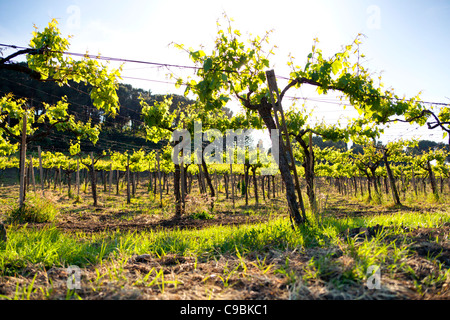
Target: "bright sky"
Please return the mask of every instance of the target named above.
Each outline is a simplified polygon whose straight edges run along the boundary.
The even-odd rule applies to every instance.
[[[365,34],[360,51],[366,55],[365,65],[378,76],[381,71],[386,87],[392,87],[399,96],[411,97],[422,91],[421,100],[450,103],[450,60],[448,56],[450,49],[450,1],[439,0],[419,1],[404,0],[384,1],[371,0],[273,1],[228,0],[220,1],[209,0],[93,1],[23,1],[2,1],[0,13],[0,43],[28,46],[34,24],[42,30],[52,18],[58,19],[63,35],[72,35],[70,51],[95,54],[106,56],[162,63],[192,65],[185,53],[168,45],[172,42],[183,43],[188,47],[197,48],[204,44],[206,52],[213,45],[217,29],[216,22],[224,12],[235,20],[234,26],[244,34],[262,35],[268,30],[275,30],[270,38],[272,44],[278,47],[271,61],[276,74],[287,77],[289,73],[286,63],[290,52],[296,59],[297,64],[303,65],[315,37],[319,38],[319,46],[327,57],[339,51],[342,45],[350,44],[359,32]],[[408,138],[415,136],[425,139],[445,142],[439,129],[431,131],[425,128],[419,130],[407,124],[395,124],[381,140],[385,142],[399,137]],[[123,76],[162,81],[170,81],[166,76],[170,70],[129,63],[124,66]],[[344,109],[335,103],[321,103],[309,101],[307,107],[317,106],[317,117],[333,124],[339,118],[351,115],[351,108]],[[182,93],[184,89],[176,90],[173,85],[151,81],[124,79],[123,82],[158,93]],[[314,91],[306,88],[299,91],[291,90],[288,95],[299,97],[316,97]],[[336,96],[332,95],[321,97],[335,102]],[[184,72],[173,68],[174,74]],[[290,101],[286,100],[283,107],[288,107]],[[282,88],[286,83],[280,81],[278,85]]]

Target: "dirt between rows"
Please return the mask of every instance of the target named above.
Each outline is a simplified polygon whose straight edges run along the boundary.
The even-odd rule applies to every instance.
[[[449,237],[450,231],[450,223],[445,223],[441,228],[403,228],[406,233],[401,235],[385,237],[383,241],[394,242],[400,246],[403,243],[409,243],[409,249],[417,255],[426,258],[435,259],[444,265],[444,267],[450,268],[450,241]],[[379,235],[386,229],[391,228],[388,227],[377,224],[377,225],[366,227],[361,227],[349,229],[340,234],[344,239],[355,238],[358,240],[370,239]]]
[[[450,299],[450,285],[448,281],[437,286],[424,286],[422,292],[418,291],[411,276],[405,273],[391,274],[381,266],[381,289],[369,289],[365,283],[333,281],[342,277],[355,263],[354,258],[346,254],[338,247],[293,249],[283,251],[271,249],[264,253],[253,252],[240,259],[233,255],[221,255],[216,257],[188,256],[170,254],[160,257],[147,254],[133,255],[122,260],[106,261],[102,264],[81,269],[80,287],[75,290],[76,295],[86,300],[149,300],[153,299],[190,300],[218,299],[261,300],[284,300],[291,299],[314,300],[337,300],[370,299],[383,300]],[[5,276],[0,282],[0,295],[13,296],[18,284],[20,288],[26,288],[35,276],[34,288],[41,288],[32,293],[31,299],[67,299],[67,268],[56,267],[46,270],[36,265],[30,265],[20,274],[13,277]],[[437,267],[420,249],[402,262],[413,271],[418,281],[437,271]],[[450,225],[442,229],[422,228],[411,231],[408,235],[420,246],[413,249],[428,248],[430,244],[430,236],[448,237]],[[331,262],[326,273],[320,277],[305,281],[301,279],[306,272],[309,260],[327,256]]]
[[[74,291],[83,299],[91,300],[138,299],[238,299],[244,300],[279,299],[333,300],[338,299],[379,299],[383,300],[400,299],[439,299],[450,300],[450,284],[448,280],[438,285],[424,286],[420,292],[414,282],[420,283],[430,275],[450,269],[450,222],[439,228],[422,228],[404,229],[405,233],[391,237],[384,237],[383,241],[394,241],[400,245],[407,243],[411,254],[402,263],[411,269],[414,275],[402,271],[393,274],[382,268],[381,288],[376,290],[370,289],[363,283],[350,282],[344,283],[339,280],[355,265],[355,259],[336,247],[300,249],[281,251],[268,248],[267,252],[251,253],[240,259],[233,255],[223,255],[216,257],[195,257],[170,254],[160,257],[144,254],[127,257],[125,261],[106,261],[100,265],[89,266],[81,270],[81,288]],[[65,212],[52,224],[62,231],[93,233],[118,230],[125,232],[156,230],[197,229],[219,225],[239,225],[266,222],[272,217],[239,213],[217,212],[209,219],[195,219],[187,214],[178,219],[158,215],[138,214],[130,212],[112,212],[99,208],[85,207],[76,212]],[[35,276],[34,288],[40,288],[31,295],[31,299],[67,299],[67,268],[54,267],[47,270],[41,266],[29,264],[20,274],[0,278],[0,295],[13,297],[18,287],[26,289]],[[325,256],[331,261],[329,271],[320,277],[303,282],[302,277],[306,272],[310,261]],[[344,239],[349,237],[367,239],[377,236],[388,226],[376,225],[351,229],[340,235]],[[43,228],[49,224],[31,224],[27,227]],[[348,210],[338,210],[342,216],[348,214]],[[111,270],[119,270],[113,277]],[[121,263],[121,267],[113,265]]]
[[[108,212],[90,212],[86,211],[81,215],[77,213],[66,213],[62,215],[54,225],[59,229],[65,232],[76,232],[95,233],[105,231],[111,231],[120,230],[121,232],[136,231],[160,230],[163,229],[167,230],[178,229],[182,230],[189,229],[198,229],[220,225],[234,225],[251,224],[268,221],[269,216],[251,215],[221,212],[214,213],[210,219],[205,219],[193,218],[187,214],[180,217],[162,218],[159,216],[153,216],[145,214],[134,215],[126,212],[122,213],[121,212],[112,214]],[[41,227],[45,224],[29,224],[30,227]]]

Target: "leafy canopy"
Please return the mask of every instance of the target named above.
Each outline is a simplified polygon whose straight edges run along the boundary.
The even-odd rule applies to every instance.
[[[90,95],[93,105],[107,115],[115,116],[119,107],[119,101],[116,91],[121,68],[110,71],[106,65],[100,64],[97,60],[89,58],[87,55],[77,61],[65,54],[69,47],[69,41],[62,36],[57,26],[58,22],[54,18],[42,32],[37,29],[32,33],[33,37],[30,41],[30,49],[26,57],[29,68],[40,74],[41,81],[54,81],[60,86],[69,85],[69,81],[86,83],[91,88]],[[43,111],[36,115],[32,101],[25,99],[16,99],[11,93],[0,98],[0,154],[10,154],[16,151],[21,137],[23,116],[27,114],[27,142],[40,139],[51,133],[55,129],[59,131],[72,131],[76,137],[76,141],[71,141],[70,154],[77,154],[80,150],[79,143],[81,139],[88,139],[96,144],[100,130],[100,125],[91,126],[90,120],[85,123],[76,120],[75,116],[68,112],[69,103],[65,95],[55,104],[42,103]]]

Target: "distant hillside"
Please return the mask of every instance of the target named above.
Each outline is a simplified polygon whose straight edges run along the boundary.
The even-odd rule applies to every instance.
[[[102,129],[99,140],[95,146],[87,141],[82,142],[82,151],[86,152],[106,150],[110,149],[120,151],[143,148],[144,149],[153,149],[160,146],[146,140],[142,129],[141,108],[138,100],[141,95],[149,105],[164,98],[162,95],[154,95],[149,91],[134,88],[127,84],[120,84],[117,92],[119,99],[120,109],[115,118],[105,117],[91,103],[88,86],[71,82],[66,86],[61,87],[54,83],[38,81],[23,73],[7,70],[0,70],[0,96],[11,92],[18,98],[27,98],[38,114],[43,108],[43,103],[53,104],[60,100],[62,96],[66,96],[69,103],[69,113],[74,114],[78,120],[85,122],[91,120],[94,125],[102,121]],[[67,151],[73,135],[67,132],[55,132],[43,140],[37,142],[44,150]],[[173,108],[186,106],[194,102],[180,95],[173,95]],[[28,146],[33,150],[36,144]]]

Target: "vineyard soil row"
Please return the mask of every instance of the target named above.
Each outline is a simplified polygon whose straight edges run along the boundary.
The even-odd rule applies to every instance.
[[[416,199],[413,192],[406,193],[403,207],[392,206],[392,199],[385,195],[376,203],[367,201],[367,195],[340,194],[336,185],[319,180],[319,198],[328,200],[319,205],[320,213],[315,216],[309,215],[310,224],[298,230],[292,229],[285,199],[281,193],[275,198],[266,198],[256,206],[252,195],[249,205],[245,205],[245,196],[236,195],[235,210],[230,199],[226,200],[223,185],[219,190],[213,212],[208,211],[207,195],[199,194],[196,182],[186,203],[186,213],[177,220],[174,216],[174,196],[163,192],[163,208],[159,207],[159,197],[148,191],[146,183],[139,184],[129,205],[126,201],[126,186],[121,186],[118,195],[99,188],[99,206],[93,206],[89,187],[81,191],[79,199],[68,199],[67,187],[46,190],[46,201],[56,208],[58,213],[52,222],[38,223],[7,223],[8,241],[0,244],[0,261],[2,268],[0,296],[11,299],[281,299],[448,299],[450,295],[449,285],[450,245],[448,235],[450,230],[449,195],[447,189],[439,201],[432,201],[422,196]],[[18,185],[3,185],[0,189],[2,220],[7,221],[7,214],[17,199]],[[381,266],[381,289],[368,289],[366,269],[372,264]],[[68,265],[78,265],[81,271],[81,289],[67,290]]]

